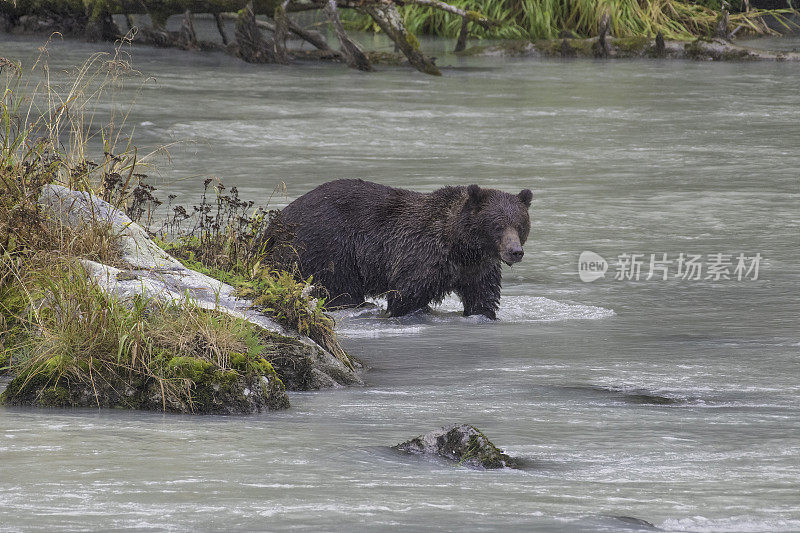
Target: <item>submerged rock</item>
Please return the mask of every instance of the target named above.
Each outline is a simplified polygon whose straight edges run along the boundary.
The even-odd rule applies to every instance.
[[[690,403],[690,399],[668,396],[652,392],[642,389],[629,389],[618,387],[584,386],[571,386],[564,388],[584,393],[588,393],[606,396],[612,399],[621,401],[632,404],[665,406],[682,405]],[[692,403],[699,401],[695,400]]]
[[[629,516],[619,515],[617,516],[612,516],[612,518],[621,523],[627,529],[655,531],[661,530],[650,522],[645,520]]]
[[[497,448],[481,431],[470,425],[464,424],[459,425],[454,424],[428,433],[394,446],[394,449],[411,454],[441,457],[469,467],[486,469],[509,468],[517,468],[517,462]]]

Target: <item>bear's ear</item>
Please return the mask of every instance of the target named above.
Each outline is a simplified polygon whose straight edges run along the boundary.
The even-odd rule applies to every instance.
[[[478,185],[474,184],[467,187],[468,198],[468,202],[476,205],[480,204],[483,198],[483,192]]]
[[[523,189],[517,196],[521,202],[529,208],[531,204],[532,198],[532,193],[530,189]]]

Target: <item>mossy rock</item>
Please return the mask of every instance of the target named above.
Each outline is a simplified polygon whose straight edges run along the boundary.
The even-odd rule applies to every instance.
[[[200,413],[223,414],[246,414],[268,410],[274,410],[288,408],[289,404],[283,384],[276,375],[269,376],[253,374],[244,376],[233,370],[226,371],[219,370],[206,374],[199,380],[194,382],[191,397],[191,402],[194,412]]]
[[[598,41],[595,39],[583,39],[577,38],[575,39],[566,39],[569,45],[576,53],[577,57],[594,57],[595,53],[594,43]]]
[[[648,54],[650,49],[654,46],[654,40],[646,36],[636,36],[632,37],[623,37],[611,39],[610,44],[614,49],[616,57],[622,58],[633,57],[642,57]]]
[[[761,58],[752,51],[734,46],[724,41],[716,40],[698,39],[684,45],[684,54],[687,59],[719,61],[734,61],[757,60]]]
[[[731,48],[726,50],[721,53],[720,59],[726,61],[754,61],[759,59],[756,56],[747,50]]]
[[[462,57],[479,56],[523,57],[537,54],[538,52],[536,48],[532,42],[528,40],[507,40],[491,45],[480,45],[472,46],[462,51],[454,52],[457,55]]]
[[[86,374],[84,380],[64,375],[44,364],[34,373],[22,372],[11,381],[0,397],[0,403],[41,407],[91,407],[158,410],[173,412],[203,414],[247,414],[289,408],[289,402],[284,385],[270,363],[265,361],[247,365],[247,372],[231,369],[223,370],[211,362],[200,358],[181,356],[172,358],[164,368],[171,374],[160,381],[154,378],[123,378],[96,370]],[[174,394],[183,390],[186,394]]]
[[[686,58],[690,59],[701,60],[706,59],[710,59],[705,46],[703,46],[703,42],[701,39],[697,39],[697,40],[684,44],[684,50]]]
[[[358,374],[337,363],[330,356],[326,358],[324,352],[319,348],[303,342],[295,338],[278,334],[262,329],[259,333],[259,342],[267,348],[264,358],[269,362],[288,391],[307,391],[333,387],[361,384]],[[354,363],[360,367],[360,363],[353,358]]]
[[[499,449],[479,430],[473,426],[464,424],[460,425],[453,424],[417,437],[393,447],[394,449],[410,454],[440,457],[464,466],[481,469],[518,468],[517,462]]]
[[[91,382],[87,383],[76,382],[65,378],[59,380],[56,375],[45,372],[39,372],[33,375],[23,372],[12,379],[0,397],[0,403],[10,405],[23,405],[41,407],[80,407],[97,406],[97,400],[90,402],[95,396],[93,391]],[[105,399],[106,395],[99,389],[97,397]]]
[[[176,357],[170,360],[168,367],[172,370],[174,377],[191,381],[188,405],[190,410],[197,413],[226,414],[245,414],[270,410],[289,408],[289,402],[282,382],[270,363],[266,361],[256,362],[256,371],[252,371],[253,365],[241,354],[233,354],[232,363],[241,369],[222,370],[209,361],[190,357]],[[186,410],[180,407],[176,410]]]
[[[508,40],[495,45],[495,49],[501,50],[506,56],[513,57],[518,57],[530,55],[535,51],[535,48],[531,42],[527,40]]]
[[[406,65],[408,62],[406,57],[402,54],[392,52],[378,51],[366,51],[365,54],[371,63],[375,65],[397,66]]]

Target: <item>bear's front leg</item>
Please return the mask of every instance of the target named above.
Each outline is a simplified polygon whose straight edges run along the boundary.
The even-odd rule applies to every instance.
[[[463,316],[482,315],[493,320],[497,320],[496,313],[499,307],[501,283],[501,267],[498,263],[487,267],[476,276],[471,276],[462,281],[456,292],[461,298],[464,308]]]

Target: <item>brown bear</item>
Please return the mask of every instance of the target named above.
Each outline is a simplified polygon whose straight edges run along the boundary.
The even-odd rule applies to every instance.
[[[524,244],[530,231],[529,209],[532,197],[531,191],[526,189],[515,195],[492,189],[483,189],[476,185],[457,187],[448,186],[428,194],[352,179],[343,179],[326,183],[298,198],[281,211],[278,219],[292,237],[292,245],[302,277],[310,276],[328,290],[330,307],[346,307],[361,304],[368,296],[387,296],[389,316],[401,316],[440,301],[454,291],[463,302],[465,316],[480,314],[494,320],[499,305],[501,282],[501,261],[509,265],[522,260]]]

